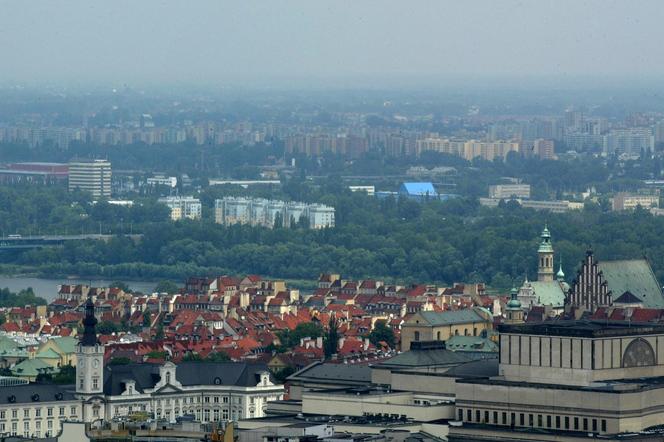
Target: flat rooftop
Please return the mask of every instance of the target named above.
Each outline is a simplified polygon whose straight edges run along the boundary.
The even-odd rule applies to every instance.
[[[583,337],[587,338],[621,336],[643,335],[652,334],[664,334],[664,325],[658,324],[623,321],[585,320],[564,320],[560,321],[548,321],[537,323],[515,324],[502,324],[498,326],[499,333],[534,335],[576,337]]]

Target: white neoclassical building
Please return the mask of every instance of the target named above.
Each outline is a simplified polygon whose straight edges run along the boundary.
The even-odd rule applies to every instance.
[[[28,383],[20,380],[4,380],[6,385],[0,385],[0,435],[11,435],[43,437],[59,434],[62,421],[94,422],[124,416],[137,415],[174,422],[180,416],[189,415],[202,422],[219,422],[264,416],[264,410],[268,402],[283,399],[284,386],[275,384],[265,364],[221,362],[196,362],[153,364],[103,365],[104,349],[97,340],[93,302],[87,301],[84,323],[85,330],[77,349],[76,385],[52,385]]]

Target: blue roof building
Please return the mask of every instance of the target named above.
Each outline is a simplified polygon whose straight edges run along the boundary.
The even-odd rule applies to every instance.
[[[431,182],[412,182],[410,183],[404,183],[400,186],[398,194],[401,196],[420,201],[428,199],[438,199],[439,197],[437,192]]]

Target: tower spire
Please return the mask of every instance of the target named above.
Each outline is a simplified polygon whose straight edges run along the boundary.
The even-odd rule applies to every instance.
[[[554,264],[553,259],[554,252],[551,241],[551,236],[547,225],[546,224],[540,236],[541,240],[538,249],[538,281],[542,282],[553,281],[554,279]]]
[[[82,346],[94,346],[99,343],[97,339],[96,328],[97,320],[95,316],[95,306],[91,296],[88,296],[85,306],[85,317],[83,321],[84,328],[84,332],[82,338],[80,342]]]

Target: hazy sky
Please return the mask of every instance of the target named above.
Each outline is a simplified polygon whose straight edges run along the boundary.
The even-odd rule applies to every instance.
[[[471,76],[638,77],[663,75],[664,3],[660,0],[618,1],[548,0],[456,0],[452,1],[324,0],[163,0],[56,0],[0,0],[0,82],[115,82],[142,83],[179,82],[202,84],[229,81],[271,82],[305,78],[332,79],[359,77],[380,80],[392,78],[404,79]]]

